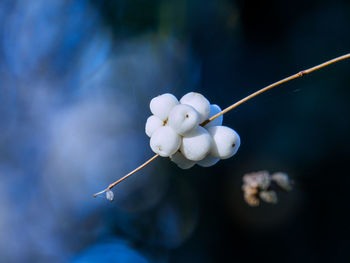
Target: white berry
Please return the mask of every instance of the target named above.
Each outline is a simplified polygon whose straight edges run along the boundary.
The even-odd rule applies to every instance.
[[[173,154],[179,149],[181,142],[181,137],[176,133],[175,133],[173,129],[168,126],[161,126],[153,132],[153,133],[150,140],[150,146],[153,151],[163,157],[168,157]]]
[[[193,129],[198,126],[200,121],[198,112],[192,107],[193,106],[183,104],[179,104],[172,109],[169,114],[168,121],[168,125],[174,129],[174,131],[181,135],[184,135],[189,132]]]
[[[200,123],[201,123],[208,119],[209,114],[210,110],[210,104],[208,100],[201,94],[200,93],[190,92],[183,96],[180,101],[181,104],[186,104],[191,106],[199,113],[200,119]]]
[[[197,128],[193,130],[185,136],[182,139],[182,143],[180,149],[183,155],[188,159],[194,161],[198,161],[204,159],[210,150],[211,149],[212,139],[210,135],[207,130],[200,126],[197,126]]]
[[[152,115],[147,119],[145,127],[145,131],[148,137],[151,137],[154,131],[160,127],[163,126],[163,121],[158,117],[154,115]]]
[[[167,119],[170,112],[173,107],[179,104],[177,98],[173,95],[169,93],[165,93],[165,94],[160,95],[152,99],[150,103],[150,109],[153,114],[158,117],[163,121]]]
[[[223,115],[220,116],[206,124],[204,127],[207,128],[214,126],[221,126],[223,121]],[[215,104],[211,104],[210,107],[210,112],[208,118],[208,119],[220,112],[222,111],[220,107],[219,106]]]
[[[224,126],[214,126],[208,128],[208,131],[212,137],[213,141],[211,149],[211,154],[215,157],[222,159],[226,159],[229,158],[234,155],[237,151],[240,145],[240,138],[238,134],[232,129],[228,127]]]
[[[194,166],[196,162],[186,159],[179,151],[174,154],[170,156],[171,161],[175,163],[179,168],[184,169],[188,169]]]
[[[197,162],[198,165],[204,167],[209,167],[215,165],[220,159],[215,157],[210,154],[208,154],[205,158]]]

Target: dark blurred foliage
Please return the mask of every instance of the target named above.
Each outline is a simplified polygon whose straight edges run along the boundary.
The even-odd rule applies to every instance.
[[[0,7],[0,262],[257,262],[262,261],[285,262],[349,262],[349,180],[350,88],[349,61],[345,61],[286,84],[256,98],[225,115],[224,124],[234,128],[240,134],[242,143],[237,155],[210,168],[195,167],[188,170],[180,170],[167,159],[158,159],[149,166],[115,188],[115,202],[111,203],[102,198],[93,199],[91,195],[134,168],[152,155],[144,129],[150,99],[161,93],[171,92],[179,98],[188,91],[203,93],[213,103],[225,107],[270,83],[350,51],[350,2],[343,0],[280,1],[134,0],[49,0],[1,0]],[[296,182],[293,192],[279,195],[278,205],[263,204],[255,209],[243,202],[242,175],[259,170],[286,172]]]

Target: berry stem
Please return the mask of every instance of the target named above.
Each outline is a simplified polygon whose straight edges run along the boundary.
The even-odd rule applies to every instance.
[[[202,123],[201,124],[202,127],[211,121],[228,112],[242,104],[259,95],[275,87],[292,80],[313,72],[322,68],[343,60],[350,58],[350,53],[343,55],[325,62],[311,68],[304,70],[267,86],[257,91],[242,99],[228,107],[223,110]],[[99,192],[94,194],[94,197],[106,192],[127,178],[141,169],[146,166],[159,156],[158,153],[141,165],[129,173],[108,186],[107,188]]]
[[[265,87],[253,93],[237,102],[226,108],[217,114],[205,121],[201,124],[203,126],[220,116],[226,113],[242,104],[255,97],[275,87],[292,80],[303,76],[310,73],[327,66],[340,61],[346,59],[350,58],[350,53],[344,55],[330,60],[318,65],[308,69],[304,70],[301,71],[295,74],[276,82]]]

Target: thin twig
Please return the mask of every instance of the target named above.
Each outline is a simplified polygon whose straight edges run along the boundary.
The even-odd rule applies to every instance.
[[[112,188],[119,183],[127,178],[141,169],[147,165],[159,156],[159,154],[157,154],[155,155],[144,163],[126,175],[116,181],[108,186],[107,188],[95,194],[94,193],[94,197],[103,193],[104,193]]]
[[[303,76],[310,73],[327,66],[337,62],[345,59],[350,58],[350,53],[349,52],[348,54],[338,57],[313,67],[299,72],[295,74],[276,82],[261,89],[242,99],[228,107],[223,110],[217,114],[213,116],[201,124],[203,126],[220,116],[235,108],[249,100],[275,87],[292,80]]]
[[[258,95],[263,93],[275,87],[292,80],[298,78],[315,71],[332,64],[340,61],[346,59],[350,58],[350,53],[349,53],[342,56],[335,58],[323,63],[308,69],[299,72],[295,74],[274,83],[263,88],[231,105],[202,123],[201,124],[202,127],[211,121],[228,112]],[[124,180],[144,167],[150,163],[160,155],[156,154],[151,158],[147,161],[123,177],[111,184],[105,189],[95,194],[94,193],[94,197],[101,194],[106,192]]]

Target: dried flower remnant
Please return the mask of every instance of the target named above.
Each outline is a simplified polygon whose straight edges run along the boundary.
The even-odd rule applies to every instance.
[[[280,187],[284,190],[286,191],[290,191],[292,188],[292,183],[287,174],[280,172],[278,172],[271,175],[272,180]]]
[[[277,196],[277,192],[288,191],[292,189],[293,182],[289,178],[287,174],[280,172],[275,173],[271,175],[266,171],[260,171],[258,172],[250,173],[243,176],[243,184],[242,189],[244,193],[244,198],[248,205],[255,207],[259,205],[261,200],[265,202],[275,204],[278,200]]]
[[[259,194],[260,199],[268,203],[271,203],[276,204],[278,200],[277,197],[277,195],[275,191],[271,190],[272,191],[261,191]]]

